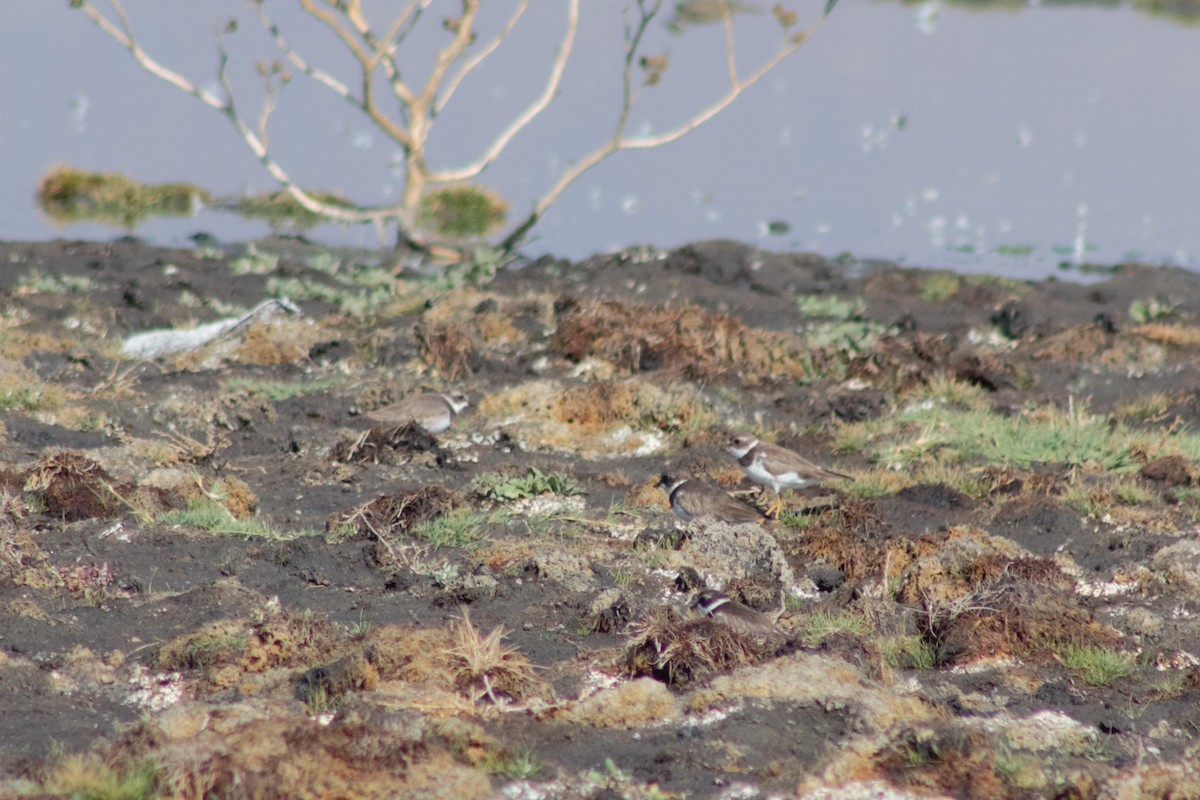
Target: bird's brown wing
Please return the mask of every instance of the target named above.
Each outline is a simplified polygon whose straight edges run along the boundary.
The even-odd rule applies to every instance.
[[[853,479],[849,476],[823,468],[791,450],[776,445],[762,444],[763,458],[762,464],[765,469],[775,475],[782,475],[792,471],[802,478],[814,480],[835,479]]]
[[[685,485],[683,504],[686,511],[694,517],[711,515],[721,520],[734,523],[761,521],[764,517],[758,510],[737,500],[719,488],[692,481]]]
[[[428,427],[451,409],[445,399],[437,395],[422,394],[374,410],[365,414],[370,419],[390,425],[401,425],[411,420],[424,427]]]

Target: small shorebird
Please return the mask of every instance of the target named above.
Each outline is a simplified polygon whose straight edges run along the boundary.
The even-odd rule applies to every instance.
[[[658,485],[667,493],[672,510],[679,518],[686,522],[701,516],[711,516],[720,521],[729,523],[758,522],[763,520],[762,512],[737,500],[719,488],[693,479],[679,478],[663,473]]]
[[[772,489],[775,494],[775,500],[768,510],[767,515],[777,518],[782,510],[781,490],[787,488],[803,488],[832,479],[854,480],[850,476],[820,467],[792,450],[763,442],[751,435],[735,435],[729,440],[726,450],[738,459],[738,463],[752,480]]]
[[[457,415],[470,404],[466,395],[459,391],[444,393],[427,393],[412,396],[393,404],[381,407],[365,414],[366,417],[389,426],[398,426],[412,421],[430,433],[441,433],[449,428]]]
[[[779,634],[780,630],[768,616],[732,599],[728,594],[711,589],[706,589],[699,592],[690,604],[691,608],[739,633],[763,636],[773,636]]]

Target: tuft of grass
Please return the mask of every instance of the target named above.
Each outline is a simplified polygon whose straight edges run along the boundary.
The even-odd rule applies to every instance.
[[[877,469],[855,475],[855,481],[845,487],[845,491],[852,496],[864,499],[871,499],[893,494],[911,483],[910,479],[905,474],[894,471]]]
[[[489,752],[484,755],[481,766],[490,773],[514,780],[526,780],[536,777],[542,770],[542,766],[536,754],[532,748],[523,748],[517,751]]]
[[[92,221],[130,229],[150,216],[190,216],[198,203],[211,203],[212,195],[202,188],[187,183],[144,184],[118,173],[89,172],[66,165],[57,165],[49,169],[39,181],[36,192],[39,208],[58,225]]]
[[[804,619],[798,631],[801,640],[805,646],[814,647],[831,635],[840,632],[845,632],[860,636],[867,635],[870,626],[863,617],[845,612],[840,612],[833,614],[820,609]]]
[[[846,299],[835,295],[802,295],[796,298],[797,308],[804,317],[811,318],[839,320],[861,319],[865,315],[866,309],[865,301],[860,297]]]
[[[1138,431],[1074,405],[1066,409],[1047,407],[1007,417],[982,409],[953,409],[923,402],[896,415],[871,441],[876,459],[890,468],[903,468],[917,461],[934,460],[955,464],[973,460],[1026,467],[1037,463],[1094,464],[1109,471],[1120,472],[1137,469],[1144,454],[1161,455],[1178,453],[1192,460],[1200,459],[1200,436],[1185,430]]]
[[[246,538],[262,538],[278,540],[287,538],[274,531],[262,520],[257,518],[236,519],[229,510],[215,500],[207,497],[190,500],[186,510],[169,512],[158,518],[161,522],[194,526],[215,534]]]
[[[326,714],[335,714],[344,704],[345,694],[332,694],[323,686],[319,685],[312,688],[305,698],[305,705],[309,715],[314,717]]]
[[[1151,684],[1156,699],[1163,700],[1176,698],[1184,692],[1188,678],[1185,672],[1180,671],[1171,673],[1156,681]]]
[[[507,212],[507,204],[491,190],[479,186],[463,185],[441,189],[428,193],[421,199],[418,211],[418,224],[436,235],[453,239],[465,239],[482,237],[504,222]]]
[[[272,274],[267,278],[266,289],[274,297],[285,296],[295,301],[315,301],[334,304],[340,312],[356,319],[366,318],[381,309],[402,300],[397,282],[389,267],[379,264],[345,263],[338,261],[338,271],[317,276],[287,276]]]
[[[1044,788],[1047,780],[1043,772],[1041,761],[1031,754],[1014,749],[1007,741],[1002,738],[998,740],[993,762],[997,773],[1008,783],[1015,788],[1027,791],[1032,791]]]
[[[921,281],[920,293],[923,298],[932,302],[945,302],[957,294],[962,284],[962,280],[958,275],[948,272],[936,272],[928,275]]]
[[[934,647],[921,636],[895,636],[885,640],[882,645],[882,650],[884,661],[894,668],[903,669],[928,670],[936,666],[937,658]]]
[[[910,399],[917,403],[926,402],[942,403],[946,405],[972,409],[987,409],[990,403],[983,389],[979,386],[962,380],[950,373],[940,371],[927,384],[915,390]]]
[[[1132,300],[1128,313],[1131,320],[1142,324],[1172,316],[1178,307],[1178,303],[1159,297],[1152,298],[1141,298]]]
[[[779,515],[778,522],[786,528],[793,530],[805,530],[813,526],[817,518],[815,514],[801,513],[789,510],[785,510]]]
[[[323,217],[303,207],[286,191],[280,190],[274,192],[243,197],[233,202],[224,203],[223,206],[248,220],[262,220],[275,230],[286,229],[301,231],[308,230],[325,221]],[[320,191],[308,191],[311,196],[329,205],[349,207],[351,204],[342,196],[335,193]]]
[[[1123,505],[1131,506],[1155,505],[1160,499],[1157,493],[1131,480],[1124,480],[1112,485],[1111,491],[1116,500]]]
[[[895,422],[891,419],[880,418],[858,422],[840,423],[836,426],[834,433],[834,449],[838,454],[847,455],[860,454],[869,451],[873,442],[886,435],[895,428]],[[767,440],[759,435],[759,439]]]
[[[504,645],[503,638],[507,632],[502,626],[498,626],[485,636],[471,623],[468,610],[464,607],[462,619],[452,626],[455,644],[447,653],[454,675],[455,687],[476,703],[485,699],[496,705],[507,702],[519,702],[541,692],[541,683],[536,675],[534,667],[517,648]]]
[[[446,547],[456,547],[468,550],[475,550],[487,543],[490,539],[484,529],[485,515],[465,509],[459,509],[432,519],[420,522],[412,528],[412,536],[437,548]]]
[[[48,384],[24,374],[19,370],[15,370],[10,374],[0,378],[0,411],[29,411],[52,410],[62,407],[67,398],[65,390],[57,384]]]
[[[46,794],[80,800],[146,800],[162,795],[157,786],[159,767],[152,762],[142,761],[118,766],[101,760],[93,755],[70,755],[57,765],[42,787]]]
[[[1062,663],[1078,677],[1089,685],[1104,687],[1119,679],[1129,676],[1134,671],[1134,661],[1132,656],[1104,646],[1068,644],[1058,653]]]
[[[611,757],[606,757],[604,761],[604,770],[593,769],[586,772],[583,777],[591,790],[587,796],[612,796],[626,798],[636,798],[640,800],[665,800],[676,795],[661,790],[655,783],[641,784],[635,781],[630,771],[619,768]]]
[[[17,279],[17,294],[78,294],[90,291],[94,288],[94,282],[87,276],[79,275],[44,274],[39,270],[35,269]]]
[[[1153,392],[1148,394],[1141,395],[1118,406],[1116,412],[1117,416],[1144,422],[1158,422],[1164,420],[1172,404],[1171,396],[1162,392]]]
[[[246,248],[245,253],[232,261],[229,265],[230,272],[235,275],[265,275],[274,272],[278,265],[280,258],[278,254],[259,250],[255,244],[251,243]]]
[[[935,484],[943,484],[975,499],[981,499],[989,493],[989,487],[981,472],[969,470],[959,465],[936,463],[924,464],[919,468],[913,478],[916,483]]]
[[[559,473],[545,474],[535,467],[530,467],[525,476],[513,476],[495,472],[478,475],[473,482],[476,491],[481,497],[501,503],[505,503],[546,494],[552,494],[568,496],[586,493],[572,478]]]

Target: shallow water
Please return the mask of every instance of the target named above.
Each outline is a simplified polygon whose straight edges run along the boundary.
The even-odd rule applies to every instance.
[[[1071,6],[972,11],[938,2],[913,5],[843,1],[806,47],[710,124],[666,149],[615,155],[576,183],[538,226],[527,252],[576,257],[635,243],[669,247],[691,240],[728,237],[778,249],[802,249],[1028,277],[1057,273],[1061,262],[1110,263],[1127,258],[1195,267],[1200,253],[1200,151],[1193,143],[1200,126],[1200,28],[1122,7]],[[79,13],[45,0],[9,0],[0,45],[0,155],[0,238],[106,238],[121,233],[95,224],[55,228],[33,206],[37,176],[55,162],[126,173],[142,181],[191,180],[223,193],[270,190],[273,186],[223,118],[149,76]],[[559,101],[483,178],[505,194],[518,216],[565,163],[604,140],[611,129],[618,77],[621,18],[585,3],[581,37]],[[401,188],[388,164],[396,152],[345,103],[296,80],[272,122],[273,145],[306,185],[342,191],[365,202],[384,202]],[[445,136],[430,152],[435,165],[468,158],[538,85],[562,25],[560,5],[536,5],[517,41],[462,91],[439,121]],[[169,4],[130,0],[126,5],[150,52],[205,85],[215,73],[215,7],[242,20],[231,49],[270,53],[245,3]],[[678,36],[656,29],[654,48],[670,52],[672,68],[631,117],[633,132],[663,130],[716,95],[724,67],[720,27],[705,27]],[[267,228],[204,211],[195,219],[153,221],[135,231],[154,242],[180,243],[200,229],[230,240],[264,235]],[[739,65],[746,70],[776,39],[773,23],[766,14],[740,16]],[[251,58],[234,64],[239,98],[255,114],[259,97]],[[336,243],[374,245],[374,231],[326,226],[313,236]],[[304,38],[292,27],[309,57],[341,67],[340,53],[318,34]],[[802,21],[816,16],[818,3],[802,5]]]

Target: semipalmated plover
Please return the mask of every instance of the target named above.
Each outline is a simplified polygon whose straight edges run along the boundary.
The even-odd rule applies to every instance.
[[[710,589],[704,589],[697,594],[690,605],[691,608],[739,633],[764,636],[775,636],[781,631],[768,616],[732,599],[728,594]]]
[[[731,523],[754,522],[763,520],[762,512],[737,500],[719,488],[693,479],[679,478],[663,473],[658,484],[667,493],[672,510],[682,521],[689,522],[697,517],[711,516],[720,521]]]
[[[803,488],[832,479],[854,480],[851,476],[829,470],[819,466],[791,450],[763,442],[751,435],[734,435],[725,449],[737,458],[740,465],[750,478],[756,482],[772,489],[775,494],[775,500],[767,511],[768,515],[778,518],[782,508],[781,490],[787,488]]]
[[[430,433],[439,433],[448,429],[454,420],[455,416],[470,404],[466,395],[459,391],[444,393],[428,393],[412,396],[398,402],[367,412],[366,417],[389,426],[399,426],[411,421]]]

